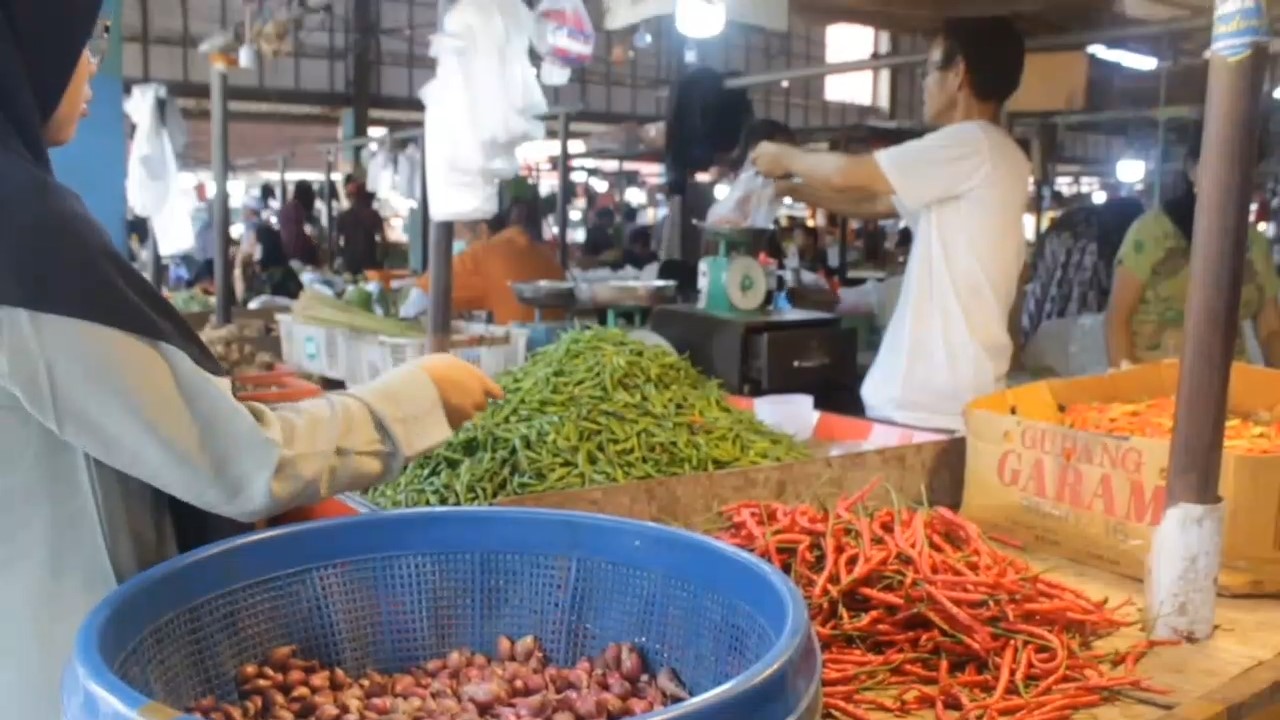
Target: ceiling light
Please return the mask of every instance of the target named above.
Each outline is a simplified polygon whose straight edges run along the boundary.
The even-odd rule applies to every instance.
[[[1140,159],[1128,158],[1117,161],[1115,168],[1115,174],[1117,179],[1121,182],[1131,184],[1135,184],[1141,182],[1145,177],[1147,168],[1145,161]]]
[[[707,39],[718,35],[726,28],[727,12],[724,0],[676,0],[675,9],[675,22],[677,30],[683,35],[692,39]]]
[[[1090,44],[1085,49],[1088,54],[1102,60],[1114,63],[1130,69],[1149,72],[1159,68],[1159,61],[1156,57],[1100,44]]]

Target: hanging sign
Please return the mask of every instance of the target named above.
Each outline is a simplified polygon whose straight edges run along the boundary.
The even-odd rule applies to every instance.
[[[1218,0],[1214,11],[1210,53],[1224,58],[1230,61],[1237,61],[1250,56],[1256,46],[1269,43],[1269,24],[1265,0]]]
[[[789,15],[789,0],[726,0],[727,20],[778,32],[787,32]],[[674,13],[676,0],[604,0],[605,29],[610,31],[619,30],[659,17],[670,16]]]

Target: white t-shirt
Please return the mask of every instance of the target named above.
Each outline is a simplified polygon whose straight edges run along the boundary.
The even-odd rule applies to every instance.
[[[877,152],[874,157],[895,191],[894,203],[915,234],[898,304],[887,327],[875,360],[862,386],[862,396],[869,416],[918,427],[963,431],[963,407],[972,400],[1004,386],[1013,347],[1007,326],[1026,250],[1022,225],[1031,168],[1025,153],[1002,128],[984,121],[967,121],[947,126],[923,137]]]

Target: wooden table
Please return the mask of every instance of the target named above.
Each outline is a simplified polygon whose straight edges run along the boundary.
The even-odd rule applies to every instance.
[[[1179,705],[1173,710],[1134,703],[1113,704],[1078,715],[1099,720],[1257,720],[1280,717],[1280,600],[1219,598],[1217,610],[1218,629],[1208,642],[1192,645],[1155,648],[1138,666],[1138,671],[1157,684],[1173,691],[1166,699]],[[1144,603],[1142,583],[1049,556],[1032,554],[1027,557],[1038,568],[1048,569],[1053,576],[1093,596],[1119,600],[1130,596],[1139,604]],[[1134,626],[1101,643],[1100,647],[1132,645],[1144,637],[1142,629]]]

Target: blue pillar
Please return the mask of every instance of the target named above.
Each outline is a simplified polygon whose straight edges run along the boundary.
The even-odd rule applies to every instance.
[[[126,163],[126,143],[121,54],[121,0],[105,0],[101,16],[111,21],[110,47],[92,84],[93,94],[89,116],[80,123],[76,139],[70,145],[50,152],[56,176],[82,197],[92,215],[109,231],[113,243],[122,253],[127,250],[125,185]]]

